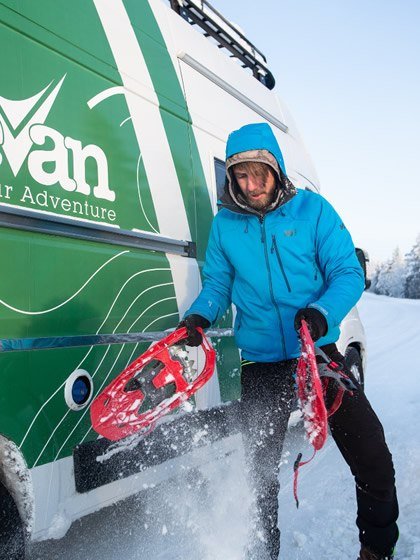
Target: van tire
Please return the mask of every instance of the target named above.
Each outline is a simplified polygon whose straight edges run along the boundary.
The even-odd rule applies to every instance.
[[[5,486],[0,481],[0,559],[15,560],[24,560],[25,556],[25,530],[17,507],[11,495]]]
[[[364,375],[362,359],[360,353],[357,348],[350,346],[346,349],[345,356],[346,367],[350,370],[360,385],[363,390],[364,388]]]

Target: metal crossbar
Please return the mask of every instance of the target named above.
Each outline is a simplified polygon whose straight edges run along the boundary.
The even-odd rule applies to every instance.
[[[262,52],[258,49],[236,28],[206,0],[170,0],[170,4],[172,9],[192,25],[198,25],[203,31],[204,36],[209,37],[215,40],[219,48],[223,48],[229,51],[231,57],[239,60],[244,68],[250,69],[254,77],[269,89],[273,89],[275,85],[275,80],[271,72],[266,65],[266,58]]]

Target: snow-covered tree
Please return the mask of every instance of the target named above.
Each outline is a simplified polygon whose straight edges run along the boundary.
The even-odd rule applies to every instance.
[[[395,249],[392,256],[389,260],[382,262],[371,263],[373,271],[371,275],[371,284],[370,291],[381,295],[385,295],[393,297],[402,297],[416,299],[420,299],[420,233],[415,243],[410,252],[405,255],[405,261],[402,257],[399,248]]]
[[[371,285],[369,289],[369,291],[373,292],[374,293],[379,294],[379,292],[377,288],[379,279],[380,277],[382,267],[382,263],[377,262],[374,266],[371,275]]]
[[[415,299],[420,299],[420,234],[417,239],[415,244],[411,250],[406,256],[406,269],[405,292],[405,297]]]
[[[394,251],[391,258],[377,267],[372,278],[372,283],[371,290],[375,293],[395,297],[404,297],[405,283],[405,264],[400,251],[398,247]]]
[[[384,264],[377,279],[376,288],[378,293],[393,297],[404,297],[405,279],[405,267],[401,252],[398,247],[394,251],[391,258]]]

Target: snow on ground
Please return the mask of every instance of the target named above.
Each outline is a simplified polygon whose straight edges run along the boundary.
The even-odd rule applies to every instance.
[[[184,468],[170,483],[147,490],[138,496],[75,523],[63,540],[34,544],[30,560],[181,560],[242,560],[245,540],[249,497],[243,470],[243,456],[238,437],[238,451],[216,462],[210,462],[199,470]],[[395,463],[401,514],[400,519],[401,537],[397,547],[396,560],[418,560],[420,556],[420,443],[417,426],[420,407],[420,301],[394,299],[364,293],[359,309],[368,338],[368,368],[366,374],[366,391],[384,426]],[[292,490],[292,463],[301,449],[309,457],[310,451],[298,426],[288,432],[281,473],[280,512],[282,535],[281,560],[356,560],[358,551],[353,482],[349,471],[331,439],[311,464],[300,470],[299,481],[300,509],[295,508]]]

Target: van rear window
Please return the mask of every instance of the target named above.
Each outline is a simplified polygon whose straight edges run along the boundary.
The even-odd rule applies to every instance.
[[[215,168],[215,173],[217,193],[218,200],[223,194],[224,190],[226,173],[225,172],[225,162],[221,160],[215,158],[214,162]]]

